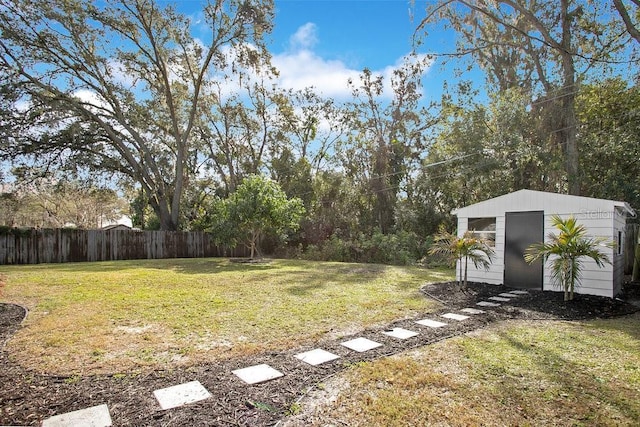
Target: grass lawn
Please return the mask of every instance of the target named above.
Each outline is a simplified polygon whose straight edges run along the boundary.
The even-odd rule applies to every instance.
[[[437,304],[419,294],[419,287],[426,282],[451,280],[451,270],[429,270],[411,267],[277,260],[262,264],[237,264],[224,259],[174,259],[16,266],[2,266],[5,285],[0,288],[0,301],[20,303],[31,311],[24,325],[6,345],[13,360],[42,372],[59,373],[123,372],[152,366],[188,363],[273,350],[286,350],[309,342],[346,335],[372,325],[414,315],[435,308]]]
[[[459,337],[414,351],[354,367],[326,385],[336,400],[329,404],[323,402],[315,409],[321,415],[317,425],[331,424],[357,426],[405,426],[428,425],[451,426],[637,426],[640,422],[640,313],[615,319],[580,322],[535,322],[515,321],[498,324],[465,337]],[[312,401],[301,404],[311,406]],[[296,425],[291,421],[284,425]]]

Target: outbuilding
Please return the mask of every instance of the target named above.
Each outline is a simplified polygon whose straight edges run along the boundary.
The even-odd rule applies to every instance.
[[[635,217],[635,211],[625,202],[528,190],[521,190],[461,208],[453,211],[458,219],[458,235],[462,236],[467,230],[486,238],[494,248],[496,256],[488,270],[474,268],[473,264],[468,265],[468,281],[503,284],[512,288],[562,291],[552,280],[549,267],[541,261],[528,265],[524,259],[525,250],[529,245],[543,241],[549,233],[557,233],[551,222],[551,217],[556,214],[564,218],[573,217],[586,227],[590,236],[608,238],[616,243],[615,248],[601,247],[601,251],[609,256],[612,263],[600,268],[589,259],[585,260],[581,283],[576,289],[576,293],[613,297],[621,292],[624,272],[624,247],[627,218]]]

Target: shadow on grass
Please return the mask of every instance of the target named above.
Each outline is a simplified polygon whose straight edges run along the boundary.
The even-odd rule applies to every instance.
[[[296,296],[307,296],[314,293],[312,292],[314,291],[322,289],[326,287],[326,281],[323,281],[323,283],[308,283],[304,285],[296,285],[287,287],[286,291],[290,294]]]
[[[557,348],[548,348],[552,343],[548,342],[546,347],[538,343],[531,343],[520,340],[505,332],[499,332],[498,335],[516,351],[525,355],[534,364],[539,366],[539,371],[545,380],[559,388],[560,394],[553,399],[557,401],[565,400],[560,407],[571,401],[573,409],[564,414],[570,418],[581,417],[578,419],[596,421],[601,414],[599,405],[604,403],[613,407],[630,420],[640,420],[640,405],[634,405],[630,402],[638,401],[637,387],[630,384],[625,389],[633,395],[624,395],[625,387],[621,387],[617,380],[618,373],[611,373],[611,378],[601,378],[601,369],[592,369],[593,361],[589,359],[586,365],[569,360],[561,346]],[[500,380],[506,393],[511,394],[504,399],[514,399],[525,402],[531,400],[522,388],[522,379],[516,376],[512,377],[503,375]],[[620,319],[591,322],[582,326],[606,331],[608,323],[611,329],[620,330],[616,325]],[[604,332],[601,339],[604,347],[600,354],[607,354],[607,347],[624,345],[612,340]],[[624,326],[623,331],[635,330],[636,336],[640,325],[640,318],[634,315],[633,326],[628,329]],[[576,342],[577,336],[567,332],[565,338],[569,342]],[[632,349],[625,345],[624,351],[637,355],[637,349]],[[608,364],[609,360],[602,356],[599,363]],[[593,345],[588,342],[581,345]],[[636,339],[629,336],[630,340]]]
[[[640,352],[640,310],[634,313],[616,318],[606,319],[598,319],[589,322],[585,325],[589,328],[597,329],[605,331],[622,332],[634,338],[635,342],[633,343],[636,348],[636,351]]]
[[[280,267],[269,263],[235,263],[226,258],[173,258],[171,259],[146,259],[119,261],[108,261],[50,264],[38,264],[9,266],[10,268],[36,270],[49,270],[65,272],[91,273],[110,272],[139,269],[171,270],[179,273],[190,274],[212,274],[226,272],[234,272],[264,270],[272,270]]]

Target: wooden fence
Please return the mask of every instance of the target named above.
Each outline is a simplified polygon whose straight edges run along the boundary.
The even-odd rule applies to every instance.
[[[27,264],[146,259],[217,257],[221,256],[238,257],[249,256],[245,247],[227,248],[214,244],[211,234],[200,232],[138,231],[130,230],[88,230],[66,229],[13,229],[0,232],[0,264]]]

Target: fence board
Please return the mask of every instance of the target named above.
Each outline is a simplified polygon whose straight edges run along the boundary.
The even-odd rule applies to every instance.
[[[220,257],[224,256],[245,257],[249,255],[245,247],[230,248],[215,245],[212,235],[200,231],[192,232],[157,231],[111,230],[40,229],[39,229],[4,230],[0,235],[0,264],[27,264],[146,259]]]

